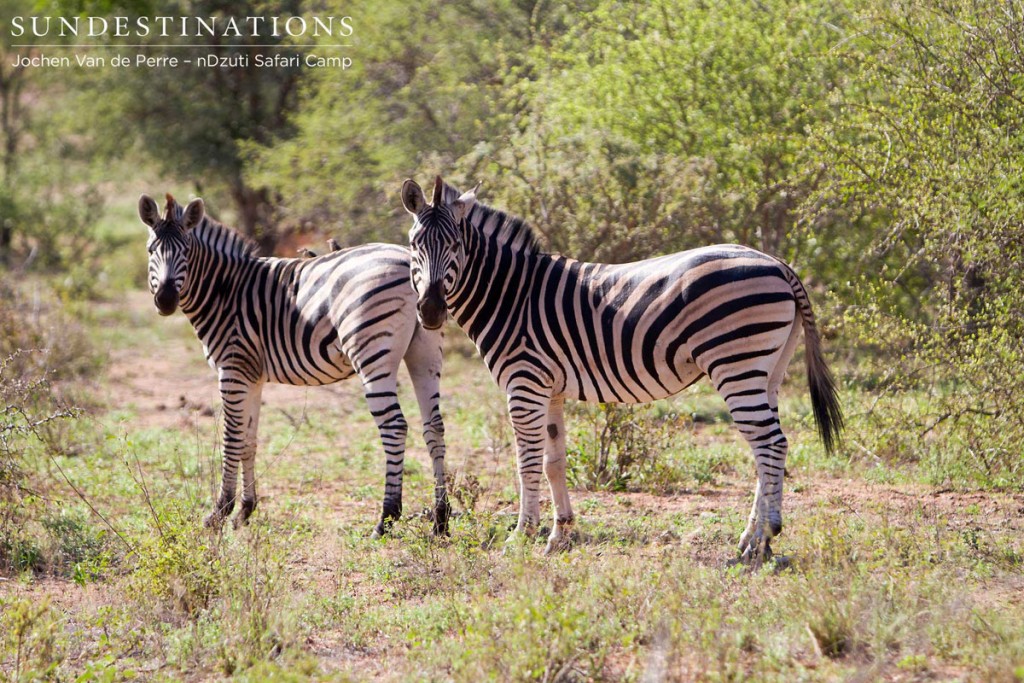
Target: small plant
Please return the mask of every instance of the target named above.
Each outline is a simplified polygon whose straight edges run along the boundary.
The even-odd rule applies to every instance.
[[[813,619],[807,623],[807,627],[818,655],[834,659],[842,658],[853,650],[855,642],[853,625],[848,606],[837,603],[829,603],[821,613],[815,615]]]
[[[62,659],[57,645],[58,619],[47,598],[40,602],[25,598],[0,599],[0,652],[5,663],[11,662],[11,681],[48,680],[52,679]]]
[[[31,536],[28,529],[36,497],[26,480],[25,463],[27,450],[36,443],[48,444],[49,425],[66,420],[76,414],[75,410],[63,405],[53,394],[45,376],[45,371],[37,366],[39,353],[16,351],[0,361],[0,572],[41,570],[44,564],[39,541]]]
[[[571,483],[590,489],[605,489],[620,491],[640,487],[649,482],[670,479],[662,455],[671,448],[675,439],[672,428],[678,419],[672,414],[660,415],[657,406],[643,406],[604,404],[595,407],[582,404],[576,406],[574,419],[579,426],[575,438],[569,438],[569,475]]]
[[[61,509],[59,513],[48,515],[42,518],[41,523],[50,540],[49,567],[52,572],[73,576],[80,584],[97,575],[107,559],[106,530],[93,528],[83,513]]]
[[[165,509],[154,511],[154,534],[137,543],[136,552],[138,564],[132,578],[139,590],[165,601],[173,610],[193,618],[210,606],[212,600],[220,595],[222,587],[227,579],[216,537],[205,534],[195,517],[171,502]]]
[[[463,470],[456,470],[446,473],[446,483],[449,493],[466,512],[473,512],[483,490],[479,478]]]

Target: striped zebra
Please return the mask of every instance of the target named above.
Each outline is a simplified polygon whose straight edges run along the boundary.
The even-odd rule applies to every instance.
[[[508,396],[508,411],[515,431],[521,495],[518,524],[513,535],[532,534],[539,521],[539,485],[542,470],[549,482],[555,517],[546,552],[564,547],[574,519],[566,484],[566,448],[563,409],[565,398],[608,403],[643,403],[674,395],[706,375],[722,396],[738,428],[753,450],[757,476],[754,504],[740,542],[741,560],[756,563],[771,556],[769,541],[782,530],[782,485],[788,444],[778,418],[778,391],[803,329],[813,411],[826,450],[834,449],[843,421],[833,379],[825,363],[808,295],[789,265],[753,249],[737,245],[712,246],[623,265],[588,263],[543,251],[525,221],[476,202],[475,189],[462,195],[437,177],[430,205],[417,183],[407,179],[402,189],[403,204],[415,220],[410,232],[413,284],[420,323],[427,329],[440,329],[449,312],[476,344],[490,372]]]
[[[209,364],[217,371],[224,412],[222,487],[219,499],[204,524],[217,527],[231,512],[235,504],[237,471],[242,465],[243,489],[241,506],[234,520],[235,527],[246,523],[256,506],[255,456],[262,387],[267,382],[304,386],[324,385],[359,375],[386,454],[385,491],[382,516],[374,535],[382,535],[402,510],[402,483],[407,425],[397,398],[397,369],[404,357],[418,401],[435,478],[435,533],[446,533],[449,509],[444,480],[444,429],[439,406],[442,332],[417,325],[414,293],[409,286],[409,251],[401,246],[374,244],[338,251],[316,258],[256,258],[253,243],[205,215],[203,200],[197,198],[183,208],[168,194],[163,217],[153,199],[143,194],[139,201],[139,216],[149,228],[149,284],[158,313],[169,316],[180,306],[200,338]]]

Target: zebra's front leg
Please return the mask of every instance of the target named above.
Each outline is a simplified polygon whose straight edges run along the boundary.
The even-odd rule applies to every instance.
[[[241,507],[233,519],[233,525],[236,529],[248,524],[249,519],[257,506],[256,478],[255,473],[256,454],[258,439],[258,427],[261,408],[262,383],[252,387],[245,401],[248,416],[245,420],[246,434],[245,439],[249,447],[241,462],[243,475],[243,482]]]
[[[429,333],[421,328],[416,334],[405,357],[406,363],[415,392],[423,424],[423,434],[431,459],[434,478],[434,496],[433,533],[437,536],[448,535],[448,523],[451,511],[445,478],[445,429],[440,410],[440,380],[443,358],[442,347],[443,333]]]
[[[437,389],[439,383],[436,378],[432,383],[428,381],[420,382],[414,374],[412,380],[414,384],[423,420],[423,434],[431,458],[434,478],[434,509],[433,532],[436,536],[448,535],[448,525],[451,509],[447,494],[447,487],[445,479],[445,456],[444,425],[439,408],[439,393]]]
[[[544,471],[550,485],[554,511],[554,522],[545,551],[545,555],[567,549],[571,541],[571,533],[574,522],[574,517],[569,496],[566,479],[567,455],[564,419],[564,399],[559,398],[552,401],[549,408],[546,427],[547,441],[544,457]]]
[[[505,544],[516,544],[522,537],[532,538],[535,534],[540,520],[539,503],[539,487],[541,476],[546,438],[546,421],[549,401],[532,392],[511,392],[508,399],[509,412],[515,433],[517,450],[517,462],[520,484],[520,511],[517,526]]]
[[[224,426],[221,493],[213,511],[203,520],[206,527],[217,527],[231,514],[235,504],[239,463],[243,468],[243,504],[234,522],[235,527],[245,524],[256,506],[255,462],[262,384],[252,382],[229,370],[220,371],[219,383],[224,415]]]
[[[401,517],[402,509],[402,493],[407,424],[397,399],[397,383],[395,373],[394,370],[385,376],[375,378],[368,382],[364,381],[365,394],[370,411],[377,425],[385,456],[385,491],[381,518],[371,535],[375,538],[379,538],[387,533],[395,521]]]

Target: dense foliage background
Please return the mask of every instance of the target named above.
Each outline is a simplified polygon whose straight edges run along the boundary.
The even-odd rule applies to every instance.
[[[407,222],[396,196],[401,179],[441,174],[463,184],[481,180],[485,199],[529,218],[551,249],[592,260],[623,261],[714,242],[743,242],[790,259],[813,287],[833,352],[844,354],[843,376],[853,428],[849,456],[924,462],[934,478],[1004,485],[1024,481],[1017,445],[1024,439],[1021,240],[1022,15],[1017,4],[939,0],[831,2],[773,0],[726,5],[694,1],[549,3],[519,0],[447,2],[412,11],[402,2],[303,3],[296,1],[240,8],[265,13],[330,12],[354,16],[353,69],[108,70],[70,72],[11,68],[11,57],[34,49],[4,46],[0,57],[1,245],[7,263],[70,270],[69,288],[93,289],[81,255],[94,254],[93,270],[103,270],[94,222],[105,193],[130,167],[180,179],[268,249],[284,234],[311,229],[350,245],[373,239],[403,242]],[[147,3],[59,3],[59,12],[145,12]],[[205,15],[224,11],[217,2],[176,3],[171,13]],[[226,40],[218,54],[252,54],[253,46]],[[4,0],[3,14],[31,13],[30,3]]]

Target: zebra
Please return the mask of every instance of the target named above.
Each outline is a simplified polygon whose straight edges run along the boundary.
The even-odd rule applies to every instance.
[[[792,268],[778,259],[741,245],[711,246],[621,265],[587,263],[544,251],[526,222],[476,201],[476,188],[463,194],[437,177],[429,205],[417,183],[407,179],[402,188],[403,205],[414,218],[410,233],[412,283],[417,295],[417,317],[425,329],[440,329],[449,313],[476,345],[495,382],[506,392],[508,411],[515,433],[520,492],[519,522],[509,540],[534,533],[539,521],[539,484],[542,470],[549,482],[555,518],[545,553],[566,547],[574,519],[566,482],[565,400],[634,404],[673,396],[706,375],[726,403],[738,429],[753,451],[757,480],[754,503],[739,543],[740,561],[757,564],[771,557],[770,540],[782,531],[782,487],[788,444],[778,417],[778,391],[802,330],[806,340],[806,358],[812,406],[820,437],[830,454],[836,446],[844,423],[835,383],[827,366],[807,292]]]
[[[218,527],[234,508],[238,466],[242,465],[243,487],[241,506],[233,521],[235,528],[245,524],[256,507],[255,456],[262,387],[268,382],[305,386],[325,385],[359,375],[386,454],[385,490],[382,515],[373,535],[382,536],[401,514],[403,470],[407,425],[397,398],[397,369],[403,358],[409,372],[423,419],[423,432],[432,461],[435,480],[434,533],[446,534],[450,509],[445,488],[444,453],[444,426],[439,406],[443,333],[418,326],[414,308],[415,296],[408,284],[410,251],[398,245],[371,244],[333,252],[314,259],[255,257],[255,244],[206,215],[203,200],[195,199],[182,208],[169,193],[162,217],[153,198],[142,194],[138,206],[140,218],[149,228],[148,282],[158,313],[168,317],[180,306],[202,343],[208,363],[217,372],[224,413],[222,484],[218,501],[203,523],[209,527]]]

